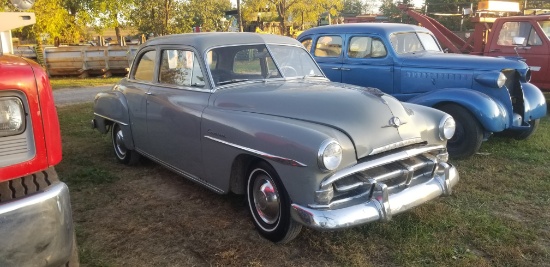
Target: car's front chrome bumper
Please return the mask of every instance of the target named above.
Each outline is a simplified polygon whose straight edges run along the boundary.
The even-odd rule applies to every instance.
[[[0,203],[0,266],[61,266],[65,264],[71,255],[73,245],[73,226],[69,192],[67,187],[64,183],[58,182],[49,186],[43,191],[5,203]]]
[[[459,179],[459,175],[455,167],[447,163],[441,163],[442,171],[438,173],[431,179],[425,182],[392,193],[382,184],[378,187],[380,191],[379,197],[368,200],[360,204],[338,209],[327,209],[323,210],[310,208],[295,204],[292,204],[291,213],[293,219],[308,227],[320,230],[331,230],[347,228],[376,221],[385,221],[390,220],[393,215],[409,210],[430,200],[443,195],[450,195],[452,187],[454,187]]]

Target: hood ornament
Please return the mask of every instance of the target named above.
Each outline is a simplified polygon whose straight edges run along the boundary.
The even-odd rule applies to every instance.
[[[392,117],[389,121],[389,125],[383,126],[382,128],[392,127],[397,128],[401,126],[402,125],[406,124],[406,122],[402,122],[398,117]]]

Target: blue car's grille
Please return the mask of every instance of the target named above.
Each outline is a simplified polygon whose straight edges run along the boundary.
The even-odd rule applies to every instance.
[[[513,69],[502,70],[502,72],[507,78],[505,85],[509,92],[511,99],[513,108],[513,112],[518,114],[524,117],[524,102],[522,89],[519,80],[519,75],[517,71]]]

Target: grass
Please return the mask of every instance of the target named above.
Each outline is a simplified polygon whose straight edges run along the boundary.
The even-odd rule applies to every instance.
[[[91,104],[62,107],[58,110],[62,128],[64,159],[57,167],[60,176],[70,187],[82,264],[89,266],[167,266],[186,265],[273,266],[346,266],[548,266],[550,255],[550,131],[550,120],[544,117],[538,130],[530,140],[519,141],[495,137],[484,143],[479,154],[467,160],[451,161],[459,168],[460,180],[451,197],[438,199],[395,217],[389,223],[374,223],[342,231],[322,232],[307,229],[294,241],[286,245],[274,245],[258,236],[253,226],[243,197],[232,195],[218,195],[178,176],[155,164],[146,161],[139,166],[127,167],[117,163],[110,148],[110,138],[88,127],[92,114]]]
[[[119,81],[123,77],[93,78],[87,78],[69,77],[65,77],[57,78],[55,77],[50,79],[51,85],[53,90],[65,88],[91,87],[97,86],[108,85],[113,85]]]

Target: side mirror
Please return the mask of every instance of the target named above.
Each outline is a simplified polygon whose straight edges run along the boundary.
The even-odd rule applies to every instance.
[[[513,37],[513,45],[519,46],[522,45],[520,46],[524,45],[525,39],[524,37]]]

